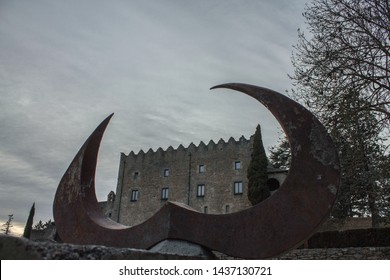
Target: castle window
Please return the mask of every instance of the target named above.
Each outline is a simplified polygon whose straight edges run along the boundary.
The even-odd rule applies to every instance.
[[[164,177],[168,177],[169,175],[169,169],[164,169],[163,173]]]
[[[225,208],[225,213],[229,213],[230,211],[230,205],[226,205]]]
[[[162,200],[166,200],[168,199],[169,189],[170,188],[164,188],[162,189],[161,198]]]
[[[204,206],[204,213],[207,214],[208,212],[208,207],[206,206]]]
[[[198,168],[198,172],[200,173],[204,173],[205,171],[205,165],[199,165]]]
[[[139,173],[137,170],[135,173],[134,171],[133,178],[134,180],[138,178],[139,177]]]
[[[242,181],[236,181],[238,182],[234,182],[234,193],[235,195],[242,194],[243,194],[243,185]]]
[[[279,190],[280,184],[278,180],[274,178],[269,178],[271,179],[268,179],[266,184],[267,184],[268,187],[271,192],[276,191],[278,188]]]
[[[131,195],[131,197],[130,201],[133,202],[138,201],[139,193],[139,191],[137,190],[132,190]]]
[[[197,197],[204,197],[205,195],[205,185],[203,184],[199,184],[197,187]]]
[[[241,161],[235,161],[234,164],[234,169],[236,170],[240,170],[241,168]]]

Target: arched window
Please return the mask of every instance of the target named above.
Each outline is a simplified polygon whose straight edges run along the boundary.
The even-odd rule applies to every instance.
[[[269,178],[267,181],[267,185],[270,191],[272,192],[277,190],[278,188],[279,190],[280,185],[279,181],[277,179],[273,178]]]

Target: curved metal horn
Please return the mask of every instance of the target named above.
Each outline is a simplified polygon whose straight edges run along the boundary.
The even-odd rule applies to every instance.
[[[333,142],[320,122],[305,108],[283,95],[268,89],[246,84],[224,84],[212,88],[226,88],[240,91],[256,99],[267,107],[277,119],[286,133],[290,143],[292,154],[291,166],[287,177],[278,191],[260,204],[236,213],[221,215],[208,215],[191,210],[182,204],[169,202],[158,211],[153,217],[141,224],[133,227],[126,227],[103,216],[98,206],[95,193],[94,178],[98,150],[103,133],[111,117],[103,121],[87,140],[78,153],[65,173],[58,187],[53,208],[58,233],[65,242],[80,244],[100,244],[108,246],[140,248],[147,249],[164,239],[180,239],[189,241],[232,256],[244,258],[267,258],[276,256],[299,245],[305,240],[310,237],[328,216],[335,201],[340,180],[338,158]]]

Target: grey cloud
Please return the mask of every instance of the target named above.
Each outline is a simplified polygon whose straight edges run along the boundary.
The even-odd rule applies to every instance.
[[[16,222],[23,223],[32,201],[37,201],[37,219],[48,220],[51,216],[51,205],[56,186],[74,155],[95,126],[110,113],[115,112],[102,143],[97,170],[97,197],[103,200],[110,189],[115,189],[120,153],[124,152],[173,147],[223,138],[250,136],[258,123],[262,124],[265,146],[276,144],[277,122],[259,103],[242,94],[226,90],[209,91],[210,86],[227,82],[246,82],[272,88],[282,92],[291,86],[286,75],[291,69],[289,58],[296,36],[295,31],[302,23],[300,16],[304,1],[249,1],[221,0],[181,1],[177,0],[157,1],[74,1],[59,1],[37,0],[33,1],[1,1],[0,6],[0,136],[1,145],[0,150],[0,219],[5,220],[10,213],[14,213]]]

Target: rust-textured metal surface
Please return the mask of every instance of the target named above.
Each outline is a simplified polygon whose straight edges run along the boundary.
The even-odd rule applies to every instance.
[[[268,258],[276,256],[299,245],[306,239],[311,236],[328,216],[335,201],[339,184],[339,168],[337,154],[332,141],[325,129],[313,115],[302,106],[281,94],[265,88],[244,84],[224,84],[213,88],[226,88],[243,92],[259,101],[272,112],[286,133],[290,143],[292,154],[292,161],[288,175],[281,187],[276,193],[258,205],[235,213],[220,215],[211,215],[198,212],[178,203],[168,202],[152,217],[140,225],[129,227],[119,224],[105,217],[100,210],[96,198],[94,181],[98,150],[103,133],[112,115],[102,122],[90,136],[77,154],[62,178],[56,193],[53,208],[58,233],[64,242],[79,244],[89,244],[146,249],[165,239],[179,239],[189,241],[232,256],[244,258]]]

